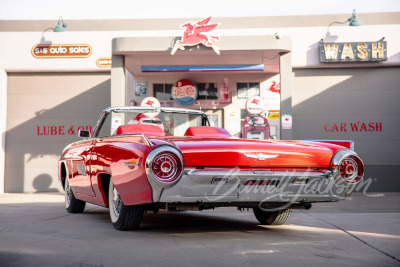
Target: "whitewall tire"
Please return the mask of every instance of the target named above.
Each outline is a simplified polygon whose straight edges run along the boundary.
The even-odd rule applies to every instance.
[[[86,202],[83,201],[76,198],[69,183],[69,181],[68,177],[66,178],[65,179],[65,202],[66,210],[70,213],[81,213],[84,211]]]
[[[110,179],[108,197],[109,195],[109,209],[111,221],[115,229],[123,231],[127,230],[131,230],[138,229],[142,219],[144,210],[142,205],[125,206],[123,202],[112,181]]]

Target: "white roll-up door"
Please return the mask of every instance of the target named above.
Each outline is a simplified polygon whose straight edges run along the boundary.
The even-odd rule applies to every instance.
[[[34,192],[59,191],[61,188],[58,181],[57,164],[63,149],[68,144],[78,140],[77,134],[79,129],[94,127],[102,109],[110,106],[110,73],[8,73],[7,89],[7,125],[5,155],[5,192]]]

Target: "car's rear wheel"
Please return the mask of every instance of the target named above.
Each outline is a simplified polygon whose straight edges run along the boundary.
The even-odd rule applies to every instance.
[[[81,213],[84,211],[86,202],[83,201],[76,198],[69,183],[69,181],[68,177],[66,178],[65,179],[65,200],[66,210],[70,213]]]
[[[260,223],[264,225],[282,225],[286,223],[290,216],[292,212],[292,210],[290,209],[286,209],[277,211],[273,211],[269,212],[270,211],[265,211],[257,207],[258,208],[253,208],[253,211],[255,216]]]
[[[141,222],[144,210],[142,205],[125,206],[123,202],[112,181],[110,179],[109,188],[109,207],[110,217],[113,225],[115,229],[123,231],[128,230],[133,230],[138,228]]]

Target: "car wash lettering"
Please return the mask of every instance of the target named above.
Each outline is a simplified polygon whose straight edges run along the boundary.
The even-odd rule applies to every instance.
[[[345,122],[339,123],[325,123],[324,127],[324,131],[327,132],[382,132],[382,122],[364,122],[356,121],[358,122],[354,122],[346,123]]]
[[[76,135],[79,131],[80,130],[87,130],[91,132],[92,132],[92,126],[77,126],[79,127],[71,126],[67,127],[63,126],[37,126],[37,136],[53,136]]]
[[[64,58],[69,57],[74,58],[85,57],[89,57],[92,53],[92,46],[85,44],[54,44],[50,45],[36,45],[32,48],[31,52],[34,58],[55,58],[59,57]]]

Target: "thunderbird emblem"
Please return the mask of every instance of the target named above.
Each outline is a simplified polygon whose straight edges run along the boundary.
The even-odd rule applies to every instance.
[[[125,162],[125,166],[130,167],[134,167],[139,166],[138,162],[136,160],[132,160],[128,162]]]
[[[271,158],[275,158],[279,156],[280,155],[266,155],[262,153],[258,153],[260,154],[244,154],[244,156],[252,158],[255,158],[259,160],[263,160]]]

